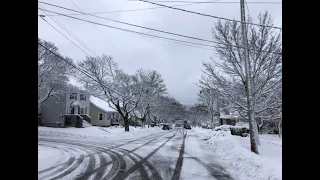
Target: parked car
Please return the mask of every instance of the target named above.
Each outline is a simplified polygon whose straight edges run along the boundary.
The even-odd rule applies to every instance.
[[[207,124],[202,124],[201,127],[203,128],[207,128]]]
[[[157,124],[154,123],[150,123],[150,126],[153,127]]]
[[[187,129],[191,130],[191,125],[189,124],[184,124],[184,128]]]
[[[163,125],[162,129],[165,130],[170,130],[170,129],[169,125]]]

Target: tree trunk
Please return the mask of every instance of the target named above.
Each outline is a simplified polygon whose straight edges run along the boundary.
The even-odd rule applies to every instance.
[[[280,115],[280,120],[278,126],[278,134],[281,139],[281,127],[282,117],[282,113],[280,109],[278,110]]]
[[[129,120],[126,116],[124,119],[124,123],[125,131],[129,132]]]
[[[212,115],[211,119],[212,117],[211,122],[211,126],[212,132],[214,130],[213,126],[214,114],[212,112],[211,117]]]
[[[249,110],[248,113],[249,120],[250,136],[251,151],[257,154],[259,154],[258,147],[258,131],[257,124],[254,118],[254,114],[253,110]]]
[[[282,119],[280,119],[280,121],[278,125],[278,133],[280,139],[281,137],[281,123]]]

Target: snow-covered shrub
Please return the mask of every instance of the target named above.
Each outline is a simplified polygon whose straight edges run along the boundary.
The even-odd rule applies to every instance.
[[[235,127],[230,127],[230,129],[231,135],[235,135],[245,137],[248,135],[249,131],[246,127],[245,127],[233,126]]]
[[[235,126],[240,127],[244,127],[248,129],[249,131],[249,123],[242,122],[238,122],[238,124],[237,122]]]
[[[215,131],[221,131],[219,130],[227,131],[231,129],[229,128],[234,126],[229,125],[220,125],[222,126],[215,127]]]

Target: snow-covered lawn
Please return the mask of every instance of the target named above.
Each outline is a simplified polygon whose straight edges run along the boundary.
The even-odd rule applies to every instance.
[[[250,152],[250,144],[249,137],[232,136],[229,131],[214,131],[207,129],[197,128],[193,128],[190,133],[194,134],[201,139],[202,139],[205,144],[209,146],[214,156],[216,156],[219,161],[236,179],[243,180],[282,180],[282,140],[276,135],[260,135],[261,146],[259,146],[260,155]]]
[[[160,129],[162,128],[156,127],[151,128],[134,127],[130,126],[129,131],[130,132],[125,132],[123,127],[109,127],[103,128],[95,126],[93,126],[82,128],[75,128],[71,127],[67,128],[61,128],[41,127],[39,125],[38,130],[38,136],[43,136],[64,137],[86,138],[109,138],[107,139],[114,138],[137,138],[151,134],[158,133],[164,130]]]
[[[47,168],[52,166],[52,165],[61,163],[65,161],[67,156],[66,154],[56,149],[40,145],[38,145],[38,171],[40,171]]]

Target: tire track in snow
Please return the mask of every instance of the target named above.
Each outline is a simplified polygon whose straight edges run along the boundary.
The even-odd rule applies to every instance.
[[[103,179],[109,180],[110,179],[113,177],[118,175],[119,174],[124,172],[125,170],[126,172],[126,163],[124,159],[119,153],[115,152],[113,152],[116,158],[119,165],[118,166],[117,170],[115,171],[109,171],[107,175],[102,178]]]
[[[98,176],[95,178],[93,179],[96,179],[103,175],[105,173],[105,169],[102,168],[104,168],[108,166],[109,165],[103,166],[105,163],[105,157],[102,156],[101,153],[106,153],[112,160],[110,164],[114,164],[113,165],[109,173],[107,174],[111,175],[115,175],[111,173],[116,173],[119,168],[125,166],[121,163],[125,162],[122,156],[116,153],[110,153],[108,149],[97,147],[97,145],[87,144],[88,143],[84,144],[83,142],[79,143],[73,142],[74,143],[60,142],[59,143],[55,143],[56,145],[60,144],[59,145],[63,144],[65,146],[74,146],[74,145],[79,148],[79,147],[83,148],[84,147],[91,148],[99,151],[99,157],[101,158],[99,172]],[[86,173],[82,173],[80,174],[85,174],[80,177],[76,178],[77,179],[88,179],[88,178],[95,173],[93,173],[88,176],[83,176],[89,174],[87,173],[93,170],[91,170],[87,171],[86,169]],[[68,171],[67,171],[61,175],[65,176],[75,170],[76,169],[72,168]],[[86,156],[83,157],[89,157],[94,154],[90,154]],[[83,159],[82,158],[82,156],[80,159],[76,159],[79,160]],[[94,168],[94,164],[92,167],[92,169]],[[63,176],[57,176],[60,178]]]
[[[64,150],[68,152],[70,156],[69,160],[67,161],[68,162],[63,164],[65,165],[61,167],[56,169],[55,168],[49,169],[54,171],[51,172],[49,171],[45,171],[40,174],[39,173],[38,175],[38,179],[44,179],[50,177],[51,177],[62,171],[63,171],[71,166],[76,160],[75,161],[75,156],[69,148],[60,148],[48,145],[46,146],[59,149],[62,150]],[[48,174],[47,174],[44,173],[49,172]],[[41,174],[45,174],[46,175],[43,175]],[[40,178],[39,176],[40,175]]]
[[[107,168],[108,164],[107,166],[107,162],[106,159],[101,155],[103,154],[99,154],[100,162],[100,166],[98,167],[103,167]],[[101,179],[104,174],[104,171],[100,170],[99,171],[98,170],[94,179]],[[93,170],[92,168],[92,170],[87,172],[86,174],[89,174],[88,178],[89,177],[95,173],[91,174],[90,174]]]
[[[113,179],[117,180],[122,180],[126,178],[133,172],[136,170],[144,163],[154,154],[169,141],[177,134],[175,133],[174,132],[173,136],[170,137],[165,141],[158,147],[154,150],[141,160],[128,170],[124,173],[120,174]]]
[[[140,174],[140,179],[143,180],[150,180],[146,171],[146,170],[147,169],[142,166],[141,165],[138,169],[138,170]],[[128,152],[130,151],[120,148],[117,149],[125,154],[126,152],[127,154],[127,156],[135,163],[133,164],[137,164],[138,162],[138,160],[133,156],[129,153]],[[135,154],[138,158],[142,159],[141,155],[140,157],[139,157],[134,153],[131,154]]]
[[[128,154],[129,153],[131,153],[147,145],[153,141],[162,137],[165,135],[167,135],[169,132],[161,136],[159,136],[155,138],[151,137],[152,139],[149,141],[137,147],[132,150],[130,150],[130,151],[123,154],[122,156],[124,156]],[[83,180],[89,177],[95,173],[97,172],[101,172],[101,170],[104,166],[101,166],[95,169],[91,172],[89,172],[81,177],[77,179],[79,179]],[[104,164],[105,166],[106,167],[111,164],[112,164],[112,160],[111,162],[107,162],[109,163]],[[154,171],[156,170],[152,167],[150,168],[155,170]],[[96,147],[98,146],[95,143]],[[120,149],[118,148],[113,148],[116,149]],[[107,149],[103,148],[104,149],[106,150]],[[154,173],[155,175],[157,174],[155,173]],[[108,150],[110,150],[109,148]],[[92,142],[91,143],[92,145]]]
[[[56,175],[58,174],[55,172],[60,172],[68,168],[68,170],[54,178],[53,179],[61,178],[65,176],[74,171],[76,167],[72,165],[75,161],[79,166],[85,157],[89,157],[89,165],[85,171],[84,175],[86,175],[76,179],[85,179],[82,177],[87,177],[86,179],[90,177],[96,173],[95,179],[100,179],[105,174],[106,168],[108,165],[112,164],[112,168],[104,178],[108,178],[114,175],[119,176],[118,174],[125,171],[125,167],[126,165],[124,160],[122,156],[128,155],[128,153],[121,155],[117,153],[115,157],[111,162],[107,163],[105,158],[103,157],[101,153],[105,153],[111,156],[110,149],[116,149],[121,146],[129,144],[142,139],[138,138],[119,145],[112,146],[108,146],[108,149],[105,148],[101,149],[97,152],[86,155],[83,155],[79,158],[75,158],[75,156],[70,154],[71,158],[69,158],[68,162],[57,165],[43,170],[38,172],[38,175],[49,171],[56,168],[58,169],[46,176],[44,178]],[[98,144],[98,142],[82,141],[77,143],[69,142],[65,140],[39,139],[41,143],[41,141],[47,143],[58,145],[64,144],[66,146],[74,145],[81,150],[83,145],[86,145],[86,147],[90,147],[97,150],[97,146],[102,146],[105,144]],[[136,148],[131,151],[132,152],[138,149],[167,134],[171,132],[166,133],[162,136],[158,136],[159,134],[163,134],[163,132],[159,133],[156,133],[151,136],[145,136],[145,139],[151,139],[151,140]],[[93,170],[95,162],[94,154],[97,154],[100,159],[100,168]],[[149,169],[153,169],[153,174],[156,175],[155,170],[150,164]],[[119,165],[114,164],[118,161],[120,161]],[[55,147],[61,150],[61,147]],[[112,174],[115,170],[116,174]],[[141,174],[144,174],[143,170]]]
[[[93,163],[93,168],[95,164],[95,160],[94,155],[90,154],[89,150],[84,148],[80,146],[76,146],[68,144],[68,146],[67,146],[63,143],[54,143],[50,144],[50,143],[47,145],[55,148],[59,148],[61,149],[63,148],[71,150],[73,150],[73,152],[83,153],[83,152],[89,154],[89,156],[84,156],[86,155],[81,154],[79,158],[75,159],[72,160],[74,161],[70,164],[69,162],[67,167],[65,166],[62,167],[65,169],[60,168],[41,178],[46,178],[51,176],[52,180],[53,178],[54,180],[56,175],[58,179],[65,176],[69,174],[79,167],[80,167],[80,164],[82,164],[85,158],[89,158],[89,164],[92,163]],[[90,166],[86,166],[86,170],[84,171],[88,171],[88,168],[92,168]],[[64,172],[62,171],[61,170],[69,169]],[[76,161],[74,164],[72,163],[75,161]],[[79,151],[84,151],[82,152],[81,152]],[[80,171],[82,170],[80,169],[79,169]]]
[[[39,144],[43,146],[52,148],[57,149],[57,150],[66,152],[69,156],[69,158],[67,162],[61,163],[64,164],[69,164],[65,166],[69,167],[67,166],[70,165],[74,162],[75,158],[75,156],[67,150],[55,147],[53,147],[49,145],[43,144]],[[39,171],[38,170],[38,175],[40,175],[46,172],[48,172],[58,167],[54,166],[52,166],[52,167]]]
[[[174,173],[172,177],[172,180],[178,180],[180,179],[180,175],[183,162],[183,157],[185,145],[185,140],[187,133],[186,133],[183,138],[183,141],[180,149],[179,156],[177,161],[176,166],[174,170]]]

